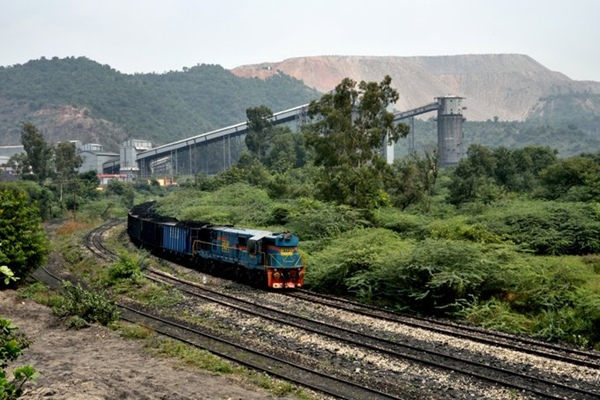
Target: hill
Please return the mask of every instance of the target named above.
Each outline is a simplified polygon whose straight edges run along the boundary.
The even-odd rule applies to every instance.
[[[388,73],[401,96],[395,108],[405,110],[431,103],[437,96],[452,94],[466,97],[464,149],[471,143],[515,147],[533,144],[549,145],[565,156],[584,151],[600,151],[600,82],[574,81],[559,72],[551,71],[526,55],[502,54],[426,57],[392,57],[334,56],[294,58],[275,63],[241,66],[229,71],[218,65],[204,64],[162,74],[123,74],[110,67],[82,57],[57,58],[33,60],[21,65],[0,68],[0,145],[19,145],[21,122],[30,121],[40,128],[50,142],[78,139],[86,143],[102,143],[108,151],[116,151],[120,143],[129,138],[150,139],[156,146],[244,121],[246,108],[267,105],[274,113],[320,98],[321,93],[332,89],[345,77],[368,81],[379,81]],[[437,139],[435,124],[427,122],[436,114],[423,114],[424,122],[416,125],[416,149],[434,147]],[[406,143],[399,143],[398,156],[410,151]]]
[[[0,68],[0,145],[12,145],[20,143],[20,124],[25,121],[31,121],[43,131],[48,141],[57,142],[61,140],[78,139],[84,142],[101,143],[109,150],[116,150],[119,143],[128,138],[142,138],[157,144],[162,144],[244,121],[246,108],[266,105],[275,112],[306,103],[320,96],[318,92],[308,88],[299,81],[284,74],[274,74],[266,80],[241,78],[217,65],[199,65],[179,71],[162,74],[143,74],[127,75],[83,57],[32,60],[22,65]]]
[[[540,102],[541,98],[579,93],[592,96],[600,94],[600,82],[574,81],[561,73],[552,71],[528,56],[515,54],[499,54],[495,55],[471,55],[416,57],[385,57],[339,56],[305,57],[293,58],[278,62],[240,66],[231,71],[238,76],[266,78],[282,72],[302,81],[308,86],[323,92],[331,90],[346,76],[358,81],[381,81],[385,75],[391,75],[393,86],[400,92],[400,98],[395,107],[399,110],[407,110],[431,103],[435,97],[452,94],[466,97],[465,104],[467,108],[464,116],[471,121],[483,121],[496,118],[507,121],[523,121],[534,114],[538,116],[546,104]],[[589,111],[600,115],[600,108],[595,104]],[[424,118],[431,117],[425,113]]]

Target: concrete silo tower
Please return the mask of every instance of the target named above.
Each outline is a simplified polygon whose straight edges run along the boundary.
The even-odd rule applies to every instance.
[[[462,104],[463,97],[449,95],[442,97],[435,98],[439,104],[437,121],[438,131],[438,140],[439,162],[441,168],[456,165],[463,156],[463,123],[465,119],[462,114],[463,107]]]

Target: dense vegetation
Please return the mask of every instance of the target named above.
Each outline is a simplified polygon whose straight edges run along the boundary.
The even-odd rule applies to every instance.
[[[569,342],[579,346],[600,347],[600,239],[600,153],[585,153],[562,159],[556,150],[546,146],[529,146],[514,148],[472,145],[456,167],[438,171],[436,152],[414,153],[389,165],[370,157],[356,165],[355,152],[368,156],[379,128],[384,126],[386,99],[394,96],[384,81],[374,84],[347,82],[336,89],[336,97],[324,97],[324,104],[311,103],[313,121],[300,136],[268,123],[271,111],[266,106],[247,110],[251,128],[245,152],[237,165],[215,176],[176,177],[180,186],[166,190],[151,184],[128,185],[114,181],[102,193],[85,189],[86,177],[77,176],[73,188],[78,194],[74,207],[59,202],[58,187],[51,172],[45,180],[30,183],[34,199],[45,199],[46,207],[64,214],[77,210],[79,218],[124,215],[129,206],[147,197],[159,198],[159,212],[182,219],[209,220],[214,223],[279,230],[288,229],[300,235],[307,264],[306,284],[314,290],[326,291],[409,312],[453,318],[504,331],[523,333],[549,340]],[[109,269],[100,287],[118,289],[125,282],[135,282],[139,273],[134,262],[123,260]],[[377,99],[363,115],[373,119],[360,119],[346,100],[367,95]],[[328,171],[327,157],[335,150],[335,170]],[[327,147],[315,135],[315,131],[332,141]],[[377,176],[377,187],[362,177]]]
[[[101,65],[84,57],[60,59],[56,57],[50,60],[45,58],[10,67],[0,67],[0,84],[5,113],[12,106],[25,105],[31,113],[44,108],[59,105],[66,105],[88,109],[89,116],[110,121],[126,132],[127,136],[149,140],[158,145],[244,121],[245,109],[262,104],[278,111],[304,104],[318,97],[318,93],[304,86],[301,82],[283,74],[278,74],[267,80],[239,78],[217,65],[199,65],[162,74],[122,74],[107,65]],[[12,119],[0,120],[0,130],[7,132],[19,130],[17,126],[6,125],[13,121],[22,121],[23,115]],[[77,132],[73,132],[70,137],[62,137],[61,140],[78,139]],[[115,145],[111,138],[102,138],[105,145]],[[80,132],[86,128],[79,126]]]
[[[436,168],[436,151],[404,157],[391,167],[379,166],[386,175],[385,196],[378,196],[379,201],[356,207],[352,199],[323,191],[319,169],[330,167],[310,162],[301,169],[293,168],[282,172],[266,166],[251,154],[240,165],[213,178],[206,178],[189,188],[160,200],[162,212],[183,219],[209,219],[219,223],[292,230],[301,236],[308,263],[307,283],[311,288],[349,296],[410,312],[459,318],[498,330],[530,334],[544,339],[566,341],[582,346],[597,346],[600,341],[600,218],[598,176],[600,153],[587,153],[560,159],[557,151],[546,146],[530,146],[514,149],[473,145],[458,166],[441,171]],[[337,185],[347,185],[369,194],[372,186],[330,175]],[[341,156],[337,162],[341,169],[346,161],[350,169],[352,157]],[[328,136],[334,142],[348,136]],[[314,156],[318,150],[309,146],[308,153]],[[309,145],[312,130],[307,131]],[[343,118],[341,110],[335,116]],[[342,131],[352,126],[338,127]]]

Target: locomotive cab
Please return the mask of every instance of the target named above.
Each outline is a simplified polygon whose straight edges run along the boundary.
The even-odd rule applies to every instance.
[[[299,238],[288,231],[263,238],[263,249],[265,256],[265,270],[267,277],[267,287],[276,289],[283,288],[291,288],[302,287],[304,282],[304,267],[302,263],[302,258],[298,250]]]

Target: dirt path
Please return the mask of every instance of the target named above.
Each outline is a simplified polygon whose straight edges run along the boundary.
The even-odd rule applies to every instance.
[[[231,376],[216,376],[208,372],[185,369],[176,360],[152,358],[143,348],[140,341],[123,339],[115,332],[100,326],[94,326],[78,331],[66,330],[59,320],[51,314],[49,309],[30,300],[19,298],[15,291],[0,291],[0,316],[10,319],[35,343],[16,362],[17,366],[31,364],[42,374],[37,385],[28,390],[23,399],[76,400],[117,399],[159,399],[164,400],[187,399],[245,399],[252,400],[274,398],[253,388],[245,388]]]

